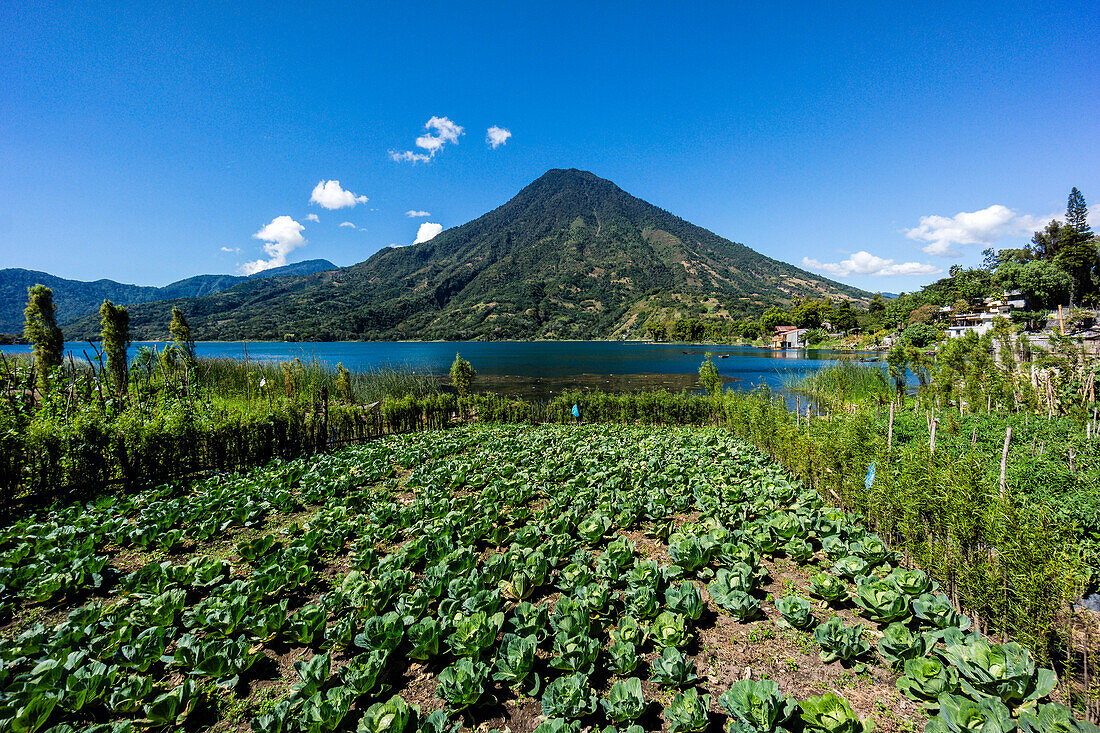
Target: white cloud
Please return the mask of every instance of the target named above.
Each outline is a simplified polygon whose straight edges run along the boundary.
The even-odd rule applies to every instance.
[[[824,272],[837,277],[846,277],[851,275],[894,276],[936,274],[941,273],[942,269],[934,265],[916,262],[897,263],[892,259],[882,258],[865,251],[860,251],[853,254],[847,259],[834,263],[824,263],[812,258],[805,257],[801,260],[803,266],[810,269]]]
[[[229,253],[238,253],[241,251],[240,248],[234,248],[223,246],[219,248],[222,252]]]
[[[416,138],[415,145],[427,153],[419,153],[412,151],[389,151],[390,159],[399,162],[429,162],[439,150],[449,143],[457,144],[459,136],[464,135],[464,128],[456,124],[448,118],[432,116],[425,125],[426,133]]]
[[[339,227],[344,228],[348,228],[357,229],[356,225],[354,223],[347,221],[339,223]]]
[[[493,150],[505,144],[513,134],[507,129],[495,125],[487,129],[486,141]]]
[[[414,218],[428,217],[432,214],[429,212],[421,210],[410,210],[404,213],[407,217]]]
[[[288,254],[295,249],[307,243],[301,233],[304,229],[303,225],[294,220],[289,216],[284,215],[277,217],[252,236],[264,242],[263,247],[270,259],[266,260],[260,259],[241,265],[240,270],[243,274],[250,275],[266,270],[287,265],[286,259]]]
[[[353,207],[357,204],[362,204],[368,201],[367,196],[360,196],[343,189],[338,180],[320,181],[312,191],[310,201],[330,210]]]
[[[399,152],[391,151],[389,153],[391,160],[398,162],[410,162],[414,163],[419,162],[427,162],[431,160],[431,156],[426,154],[420,154],[409,151],[403,151]]]
[[[319,217],[315,214],[311,213],[306,215],[305,219],[308,221],[319,223]]]
[[[961,212],[952,217],[933,215],[921,216],[919,226],[903,230],[909,239],[928,243],[921,249],[927,254],[939,256],[959,256],[956,246],[971,244],[989,246],[1001,238],[1029,236],[1033,231],[1041,228],[1053,218],[1057,218],[1059,214],[1043,217],[1021,215],[1002,205],[996,204],[975,212]]]
[[[413,244],[419,244],[429,241],[443,231],[443,225],[436,223],[425,222],[421,224],[418,230],[416,238]]]

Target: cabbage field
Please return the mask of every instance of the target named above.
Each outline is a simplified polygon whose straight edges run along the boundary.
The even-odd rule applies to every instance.
[[[71,506],[24,518],[0,529],[0,731],[252,730],[261,733],[334,730],[392,733],[641,731],[759,733],[903,731],[1097,731],[1054,701],[1056,678],[1014,643],[997,644],[969,632],[969,622],[923,571],[900,567],[897,555],[849,514],[829,507],[754,449],[720,429],[601,426],[474,426],[394,437],[338,452]]]

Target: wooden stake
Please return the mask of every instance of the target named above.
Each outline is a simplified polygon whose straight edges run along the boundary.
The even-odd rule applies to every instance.
[[[1008,455],[1012,432],[1011,426],[1007,426],[1001,460],[1000,473],[1000,493],[1002,499],[1006,491],[1006,472]]]
[[[934,454],[935,446],[936,430],[938,425],[939,419],[937,418],[933,418],[931,423],[930,434],[930,454]]]
[[[892,439],[894,423],[894,405],[891,401],[890,408],[889,416],[888,439],[888,453],[892,448]]]

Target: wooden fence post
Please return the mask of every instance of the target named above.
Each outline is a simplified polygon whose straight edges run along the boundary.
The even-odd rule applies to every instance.
[[[931,422],[930,431],[929,446],[930,450],[930,454],[934,454],[935,446],[936,430],[938,425],[939,419],[934,417]]]
[[[894,403],[891,401],[889,415],[888,438],[888,452],[892,450],[892,440],[894,424]]]
[[[320,446],[323,451],[327,447],[328,439],[328,394],[327,385],[322,384],[320,393],[321,401],[321,433]]]
[[[1007,426],[1002,453],[1000,469],[1000,495],[1003,499],[1006,491],[1006,474],[1008,454],[1009,450],[1012,432],[1011,426]]]

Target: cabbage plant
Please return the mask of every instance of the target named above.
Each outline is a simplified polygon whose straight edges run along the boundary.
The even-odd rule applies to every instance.
[[[537,644],[535,636],[520,637],[513,634],[504,634],[496,662],[496,671],[493,676],[495,680],[500,681],[511,687],[515,687],[523,683],[533,666]]]
[[[400,695],[394,695],[387,701],[374,703],[364,712],[357,729],[358,733],[405,733],[414,710]]]
[[[959,679],[957,669],[935,658],[917,657],[904,661],[904,674],[897,680],[896,687],[904,694],[911,699],[922,703],[926,709],[935,710],[939,707],[938,699],[941,694],[958,692]]]
[[[697,690],[692,687],[676,695],[665,709],[664,714],[671,733],[700,733],[708,727],[709,723],[708,707],[710,699],[709,695],[699,696]]]
[[[477,702],[484,692],[484,685],[488,680],[490,672],[489,666],[483,663],[473,661],[467,656],[440,671],[436,693],[439,698],[447,702],[453,711],[459,711]]]
[[[857,586],[855,599],[855,603],[861,608],[861,613],[870,620],[882,623],[888,623],[909,617],[910,613],[908,598],[886,582],[867,582]]]
[[[958,669],[963,692],[975,699],[994,698],[1012,708],[1016,708],[1030,701],[1040,700],[1048,695],[1057,684],[1057,677],[1053,670],[1037,668],[1029,653],[1014,642],[1003,644],[991,644],[983,639],[971,639],[963,643],[950,644],[940,652],[943,659]]]
[[[933,591],[936,585],[923,570],[918,569],[906,570],[898,568],[892,571],[885,580],[890,583],[900,592],[914,600]]]
[[[873,723],[861,721],[846,699],[830,692],[820,696],[811,696],[799,703],[801,719],[806,733],[872,733]]]
[[[699,591],[691,581],[686,580],[678,584],[669,586],[665,593],[666,605],[669,610],[679,613],[692,620],[698,620],[702,614],[703,604]]]
[[[680,650],[670,647],[664,649],[661,655],[655,658],[652,663],[652,672],[651,677],[653,681],[665,686],[681,687],[695,682],[698,678],[695,672],[693,660],[685,656]]]
[[[849,594],[846,584],[840,579],[827,573],[815,573],[811,578],[810,593],[815,596],[821,598],[830,604],[839,606],[848,600]]]
[[[592,713],[596,706],[596,696],[589,686],[587,675],[579,673],[573,675],[560,677],[547,685],[541,701],[543,713],[547,718],[578,718]]]
[[[735,681],[719,698],[718,703],[728,715],[727,733],[781,733],[787,729],[785,724],[798,712],[797,701],[781,693],[775,681],[765,679],[760,681],[748,680]]]
[[[550,658],[550,665],[559,669],[575,672],[584,670],[586,674],[590,674],[601,649],[599,641],[582,632],[570,636],[564,632],[559,632],[554,639],[553,651],[555,655]]]
[[[1077,720],[1070,709],[1057,703],[1045,703],[1032,710],[1025,710],[1021,712],[1018,721],[1020,733],[1100,733],[1100,728],[1093,724]]]
[[[820,656],[823,662],[830,663],[838,660],[845,661],[851,661],[869,652],[871,647],[869,642],[863,638],[864,627],[860,625],[852,627],[845,626],[841,617],[834,617],[818,626],[814,633],[815,639],[822,648]]]
[[[978,701],[955,695],[944,694],[939,697],[939,711],[937,716],[925,726],[925,733],[1012,733],[1018,729],[1009,709],[997,699],[988,698]]]
[[[937,640],[934,635],[911,631],[905,624],[896,621],[891,623],[884,629],[882,638],[878,641],[878,649],[884,660],[894,668],[900,667],[908,660],[927,655],[935,644]]]
[[[912,605],[913,614],[925,628],[940,629],[956,628],[961,631],[966,631],[970,626],[970,618],[958,613],[949,599],[946,595],[938,593],[934,595],[926,593],[913,600]]]
[[[446,640],[452,651],[456,656],[476,657],[496,641],[496,637],[504,622],[504,614],[499,612],[489,617],[483,610],[467,616],[459,615],[456,620],[454,633]]]
[[[615,683],[610,688],[606,699],[601,699],[600,704],[608,718],[617,723],[634,720],[641,716],[647,706],[641,687],[641,681],[636,677],[632,677]]]
[[[641,660],[636,645],[630,642],[621,640],[612,642],[608,650],[608,662],[611,670],[615,673],[621,675],[626,675],[632,672],[637,667]]]
[[[816,620],[812,613],[812,602],[798,596],[788,596],[775,600],[775,606],[782,616],[783,622],[791,627],[799,629],[806,629],[812,626]]]
[[[650,628],[654,643],[661,647],[680,647],[686,645],[691,637],[686,625],[685,619],[682,615],[669,611],[664,611],[654,620]]]

